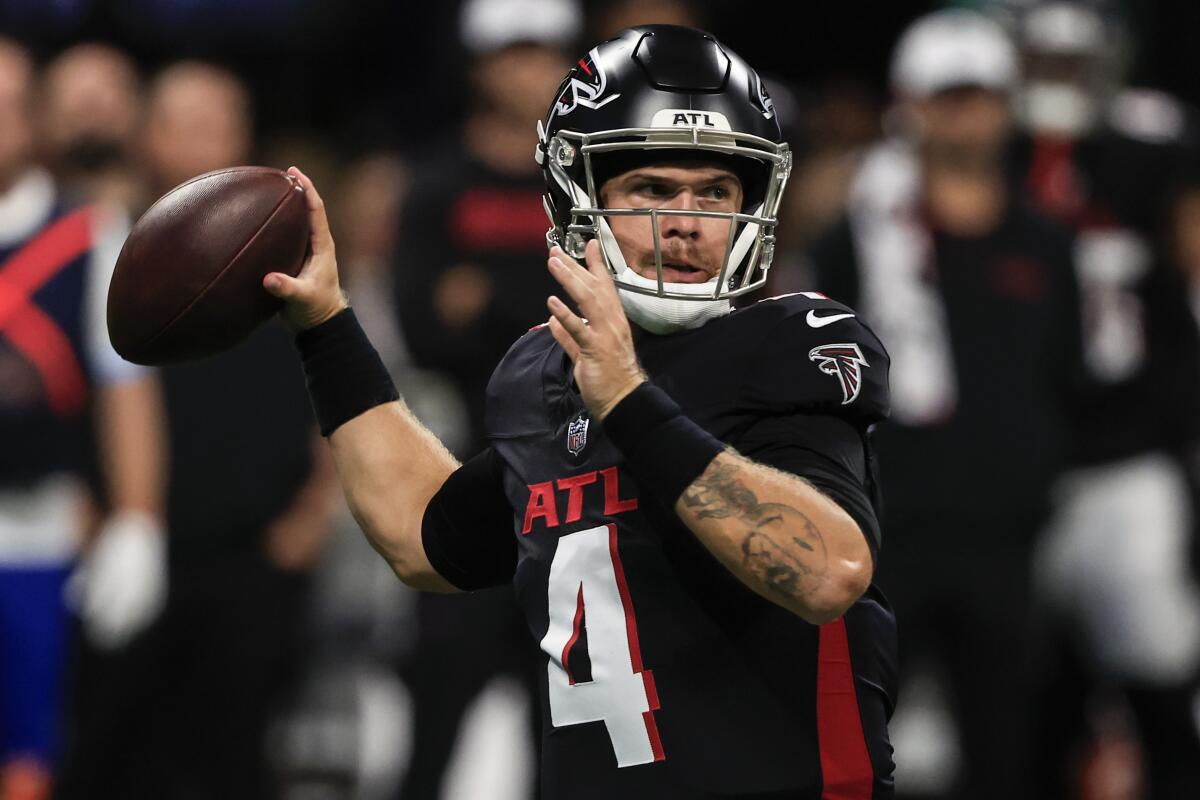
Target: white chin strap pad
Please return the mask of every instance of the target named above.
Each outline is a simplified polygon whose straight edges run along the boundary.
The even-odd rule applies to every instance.
[[[729,255],[730,272],[734,271],[746,257],[757,238],[760,227],[758,223],[747,223],[743,231],[737,237]],[[766,205],[761,203],[753,213],[756,216],[761,216]]]
[[[648,295],[621,289],[618,284],[618,294],[629,319],[651,333],[666,334],[678,331],[697,328],[712,320],[729,314],[732,308],[729,299],[698,299],[686,300]],[[715,286],[715,278],[702,284],[674,283],[664,283],[663,288],[668,291],[711,297]],[[657,291],[657,281],[643,277],[626,266],[616,277],[619,281]]]
[[[647,295],[622,289],[618,282],[618,294],[629,320],[651,333],[664,334],[699,327],[712,319],[729,314],[731,307],[729,300],[685,300]],[[629,267],[606,219],[602,216],[599,220],[600,242],[618,281],[657,291],[657,280],[640,276]],[[711,296],[715,287],[715,278],[702,284],[676,283],[663,283],[664,290],[684,294]]]

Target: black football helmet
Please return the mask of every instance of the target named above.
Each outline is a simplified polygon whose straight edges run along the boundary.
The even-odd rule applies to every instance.
[[[778,207],[791,167],[791,154],[782,136],[772,103],[757,72],[709,33],[680,26],[648,25],[629,28],[589,51],[563,80],[544,123],[539,122],[536,156],[545,180],[544,206],[551,222],[547,244],[558,245],[575,258],[582,258],[587,240],[597,238],[618,287],[629,292],[679,300],[723,301],[754,290],[764,283],[774,254]],[[659,217],[671,214],[730,218],[730,230],[720,274],[699,293],[663,281],[663,262],[656,242],[657,282],[644,279],[634,283],[606,218],[621,215],[648,215],[656,238],[660,236]],[[690,160],[726,162],[742,181],[745,203],[738,213],[660,209],[602,208],[597,191],[607,178],[631,168],[656,161]]]

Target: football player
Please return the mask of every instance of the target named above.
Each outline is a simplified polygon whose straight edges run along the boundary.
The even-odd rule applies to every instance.
[[[778,205],[791,162],[757,72],[710,35],[682,26],[633,27],[588,51],[564,80],[540,130],[536,152],[547,182],[546,207],[552,221],[548,267],[565,294],[548,298],[549,320],[518,339],[496,370],[487,391],[489,448],[462,466],[406,410],[339,290],[333,245],[317,190],[298,172],[311,206],[313,254],[297,278],[271,272],[265,288],[286,301],[284,316],[296,330],[313,404],[333,452],[350,505],[369,539],[406,583],[432,591],[471,590],[513,581],[531,632],[545,654],[542,788],[546,798],[891,797],[893,768],[886,726],[894,701],[895,629],[890,607],[871,582],[880,539],[869,430],[887,411],[888,355],[852,310],[817,294],[784,296],[733,311],[732,300],[762,285],[771,262]]]
[[[0,630],[0,798],[50,798],[60,773],[65,699],[63,681],[72,649],[73,613],[78,616],[87,642],[97,650],[121,654],[159,617],[167,597],[167,557],[163,509],[164,417],[157,374],[124,361],[112,348],[103,319],[106,291],[129,224],[121,211],[98,204],[83,204],[34,161],[36,74],[31,54],[14,41],[0,37],[0,370]],[[94,528],[87,520],[94,488],[105,510],[104,522]],[[99,468],[99,485],[90,480],[93,455]]]
[[[1196,514],[1180,452],[1200,438],[1195,387],[1200,381],[1200,341],[1184,284],[1161,244],[1175,187],[1196,162],[1198,150],[1195,112],[1163,92],[1122,84],[1118,52],[1125,37],[1120,18],[1086,3],[1058,1],[1034,5],[1021,17],[1017,32],[1027,65],[1017,105],[1025,130],[1015,149],[1014,173],[1037,206],[1076,232],[1075,260],[1081,293],[1088,396],[1074,414],[1077,443],[1071,470],[1060,489],[1057,518],[1039,552],[1039,589],[1050,611],[1080,634],[1061,637],[1060,645],[1103,685],[1116,687],[1131,711],[1143,748],[1148,793],[1155,798],[1192,797],[1200,780],[1200,741],[1193,707],[1200,678],[1200,589],[1188,558]],[[1058,710],[1063,726],[1076,722],[1084,699],[1073,667],[1046,689],[1047,709]]]

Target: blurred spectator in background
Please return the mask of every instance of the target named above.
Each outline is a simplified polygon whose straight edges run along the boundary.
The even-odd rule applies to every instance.
[[[127,55],[105,44],[87,43],[64,50],[47,66],[41,84],[39,111],[41,125],[40,156],[63,185],[95,202],[127,212],[141,201],[134,154],[134,140],[142,121],[142,92],[137,68]]]
[[[592,34],[587,37],[590,41],[606,41],[622,30],[639,25],[650,24],[671,24],[706,29],[705,21],[696,3],[689,0],[594,0],[589,5],[589,28]]]
[[[147,201],[151,201],[180,183],[202,173],[223,167],[245,163],[252,151],[253,122],[251,99],[246,87],[234,74],[216,65],[197,61],[185,61],[168,67],[160,73],[150,86],[145,124],[139,143],[150,191]]]
[[[535,140],[534,126],[544,113],[569,58],[565,50],[581,27],[580,13],[573,0],[467,0],[462,9],[461,36],[469,57],[470,103],[461,135],[439,152],[422,157],[414,173],[401,229],[397,293],[404,336],[417,364],[445,371],[455,382],[468,404],[472,430],[466,453],[482,447],[482,396],[493,369],[516,337],[547,317],[543,300],[552,290],[550,278],[531,256],[544,256],[547,222],[541,204],[540,174],[529,149]]]
[[[1193,315],[1200,322],[1200,172],[1194,170],[1184,177],[1174,195],[1169,211],[1168,242],[1170,256],[1185,282],[1187,299]]]
[[[406,388],[405,399],[416,415],[450,447],[456,451],[467,446],[471,430],[465,407],[454,384],[438,372],[417,367],[405,340],[396,304],[397,292],[394,267],[400,232],[397,225],[408,197],[411,169],[399,153],[380,149],[354,159],[341,170],[334,203],[330,203],[331,223],[339,242],[339,270],[347,294],[365,330],[378,341],[377,350],[395,381]]]
[[[785,134],[793,148],[795,164],[781,208],[785,216],[781,218],[775,261],[769,280],[767,295],[810,289],[813,283],[805,253],[814,240],[844,214],[848,191],[866,148],[879,138],[882,109],[877,99],[864,87],[852,81],[833,81],[810,95],[794,94],[772,87],[771,94]]]
[[[167,590],[161,501],[163,448],[161,397],[154,374],[122,361],[108,342],[104,312],[108,283],[128,225],[123,216],[82,204],[59,189],[48,172],[34,165],[34,68],[28,54],[15,43],[0,38],[0,443],[0,705],[0,798],[48,799],[55,765],[60,754],[61,690],[68,627],[63,595],[69,572],[87,528],[87,476],[93,452],[100,469],[99,508],[103,518],[70,583],[70,597],[82,617],[84,632],[96,648],[121,648],[159,614]]]
[[[542,179],[533,155],[536,127],[570,63],[568,51],[582,27],[581,11],[575,0],[468,0],[461,8],[460,36],[468,55],[469,103],[462,132],[442,150],[421,159],[414,172],[402,219],[396,288],[402,330],[416,365],[446,373],[466,403],[470,433],[457,453],[461,458],[484,447],[482,414],[486,385],[497,363],[516,339],[548,317],[545,301],[555,284],[544,268],[548,222],[542,207]],[[422,593],[417,600],[418,639],[404,673],[415,703],[414,755],[400,795],[405,798],[436,798],[463,714],[472,700],[499,674],[513,675],[531,689],[538,656],[509,587],[498,589],[457,596]],[[538,707],[530,695],[528,752],[536,754]]]
[[[327,534],[338,500],[331,462],[314,428],[302,379],[293,362],[291,336],[274,320],[236,348],[213,358],[162,369],[169,414],[171,467],[168,497],[171,591],[163,622],[134,658],[114,661],[85,656],[66,796],[109,796],[259,798],[276,796],[264,742],[268,725],[297,679],[309,574]],[[252,139],[250,96],[235,75],[210,64],[187,62],[167,67],[151,84],[143,149],[151,199],[199,173],[248,162]]]
[[[415,414],[453,450],[458,451],[467,446],[471,431],[463,402],[454,386],[439,373],[416,367],[404,338],[396,306],[397,291],[393,269],[398,241],[397,221],[408,195],[410,169],[397,153],[379,151],[358,158],[343,169],[338,192],[338,202],[329,204],[334,216],[331,222],[339,241],[339,270],[346,291],[364,328],[372,338],[385,364],[398,384],[406,387],[405,398]]]
[[[359,316],[368,319],[362,323],[379,342],[377,349],[385,364],[393,374],[410,360],[400,329],[394,302],[395,288],[392,267],[398,238],[396,221],[400,218],[409,183],[409,168],[397,154],[382,151],[362,157],[346,167],[338,184],[336,210],[331,219],[331,227],[337,232],[339,245],[339,274],[346,274],[346,291]]]
[[[1030,798],[1031,673],[1035,642],[1030,611],[1031,549],[1050,512],[1050,485],[1061,470],[1070,431],[1068,409],[1081,356],[1070,236],[1011,194],[1004,159],[1012,127],[1008,100],[1017,83],[1017,55],[1001,27],[977,13],[959,9],[923,16],[905,32],[894,51],[891,79],[897,102],[891,136],[868,153],[850,191],[848,214],[812,250],[822,291],[855,307],[879,334],[892,356],[892,417],[877,430],[882,485],[886,487],[883,525],[891,545],[876,574],[896,610],[901,642],[901,670],[909,687],[922,673],[936,675],[952,712],[962,757],[957,782],[942,774],[920,775],[922,749],[932,745],[929,730],[905,730],[904,714],[917,710],[920,694],[903,692],[892,730],[896,749],[898,797]]]
[[[1194,797],[1200,784],[1200,744],[1192,705],[1200,669],[1200,595],[1188,557],[1194,516],[1181,454],[1197,437],[1200,415],[1200,340],[1188,306],[1184,278],[1160,246],[1173,186],[1197,155],[1196,129],[1188,109],[1161,92],[1124,88],[1120,85],[1122,37],[1118,19],[1085,2],[1036,3],[1017,19],[1016,29],[1026,68],[1016,104],[1026,135],[1016,142],[1014,179],[1041,210],[1077,231],[1076,264],[1082,301],[1088,397],[1075,413],[1078,429],[1072,472],[1064,482],[1057,518],[1040,555],[1039,572],[1049,606],[1072,629],[1061,645],[1080,645],[1084,669],[1069,671],[1047,689],[1043,713],[1074,706],[1074,713],[1043,727],[1042,757],[1058,757],[1047,765],[1051,796],[1061,796],[1078,777],[1063,769],[1068,746],[1087,743],[1064,723],[1080,719],[1087,688],[1097,683],[1119,690],[1132,713],[1146,759],[1147,790],[1153,798]]]

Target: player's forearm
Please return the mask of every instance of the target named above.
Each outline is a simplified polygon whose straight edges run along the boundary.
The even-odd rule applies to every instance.
[[[871,556],[857,524],[834,502],[802,479],[758,464],[729,450],[717,456],[676,502],[675,511],[701,542],[747,586],[809,622],[820,625],[840,617],[869,586],[872,572]]]
[[[114,511],[138,511],[161,517],[165,474],[166,452],[165,422],[160,388],[156,377],[147,376],[140,379],[102,386],[97,393],[98,432],[100,457],[110,497],[110,504]]]
[[[427,504],[457,466],[457,462],[434,435],[420,424],[405,405],[399,401],[378,405],[340,426],[328,437],[340,480],[352,513],[372,545],[385,559],[403,581],[414,588],[436,591],[454,591],[454,587],[439,576],[428,562],[421,539],[422,521]]]

